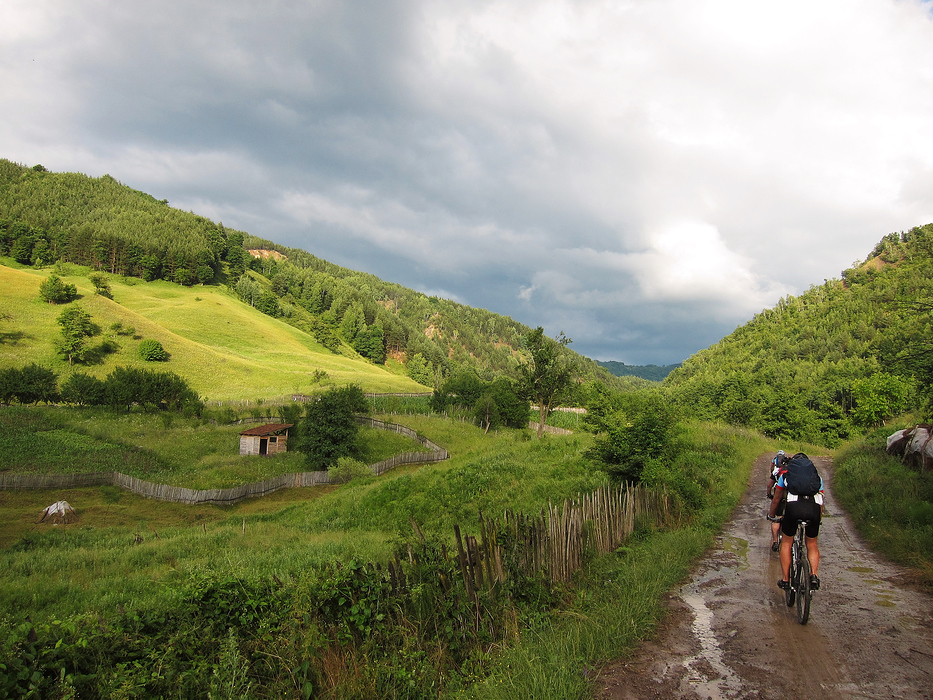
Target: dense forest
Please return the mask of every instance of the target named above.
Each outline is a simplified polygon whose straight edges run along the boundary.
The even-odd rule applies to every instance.
[[[634,365],[628,365],[622,362],[614,361],[597,361],[597,364],[605,369],[615,376],[621,377],[630,376],[638,377],[646,380],[659,382],[664,380],[673,370],[680,366],[680,363],[672,365],[659,366],[651,364],[642,366]]]
[[[755,428],[772,437],[801,439],[830,446],[909,410],[919,409],[929,415],[933,366],[933,223],[904,232],[885,235],[863,263],[843,272],[841,280],[828,280],[797,297],[785,297],[773,308],[764,311],[713,346],[690,357],[664,381],[679,404],[692,415]]]
[[[390,356],[404,363],[411,378],[426,386],[436,386],[465,367],[487,380],[503,374],[513,376],[518,372],[517,352],[530,328],[504,316],[421,293],[323,261],[307,251],[286,247],[170,207],[167,202],[130,188],[108,175],[96,178],[74,173],[51,173],[39,164],[31,168],[0,158],[0,254],[27,266],[46,267],[61,261],[83,265],[102,273],[153,280],[160,279],[188,286],[198,284],[224,284],[251,306],[306,331],[333,353],[351,351],[381,365]],[[576,356],[582,375],[620,389],[639,385],[637,378],[618,379],[587,358]]]

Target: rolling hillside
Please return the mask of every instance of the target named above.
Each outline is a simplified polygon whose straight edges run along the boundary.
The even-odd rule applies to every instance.
[[[22,270],[46,270],[55,264],[72,263],[69,279],[89,297],[88,271],[109,274],[117,303],[191,342],[211,348],[217,338],[225,363],[236,365],[238,371],[222,373],[227,381],[205,382],[211,396],[233,395],[232,388],[238,381],[244,394],[293,391],[306,367],[285,367],[285,375],[255,376],[255,387],[243,381],[250,371],[262,373],[250,362],[288,359],[293,345],[306,345],[319,355],[315,360],[334,380],[352,375],[344,361],[351,356],[373,361],[352,366],[363,369],[360,383],[371,388],[431,386],[462,369],[472,369],[485,379],[516,373],[522,340],[531,329],[508,317],[417,292],[367,274],[339,267],[303,250],[285,247],[171,207],[106,175],[97,178],[77,173],[54,173],[0,159],[0,258]],[[591,359],[576,355],[583,376],[619,389],[631,389],[638,381],[635,377],[616,378]],[[230,304],[235,300],[275,321],[271,335],[264,321],[244,321],[245,308]],[[215,311],[230,312],[236,307],[241,318],[214,319]],[[377,368],[394,367],[411,378],[410,383]],[[199,360],[200,372],[211,375],[210,364]],[[36,359],[49,356],[49,348],[38,348]],[[282,329],[283,324],[301,332],[294,337]],[[7,347],[4,355],[20,353]],[[259,322],[262,332],[250,330]]]
[[[81,371],[104,378],[117,365],[144,366],[171,371],[184,378],[206,401],[225,401],[243,399],[270,399],[312,390],[319,385],[358,383],[366,392],[422,392],[430,390],[407,377],[357,357],[349,357],[329,352],[303,331],[251,308],[218,286],[187,287],[168,282],[112,278],[113,301],[97,294],[81,269],[72,265],[63,279],[77,286],[80,297],[77,301],[101,328],[103,333],[90,341],[92,345],[108,339],[117,345],[115,352],[104,354],[97,362],[79,366]],[[32,362],[53,368],[64,379],[73,369],[55,352],[54,342],[60,330],[56,320],[64,307],[45,303],[39,296],[39,286],[50,270],[16,269],[0,264],[0,286],[3,290],[5,320],[0,321],[0,367],[19,366]],[[151,338],[160,341],[171,356],[168,363],[145,363],[136,356],[140,339]],[[135,330],[134,336],[121,335],[110,329],[115,323]],[[316,381],[314,372],[327,374],[323,382]]]

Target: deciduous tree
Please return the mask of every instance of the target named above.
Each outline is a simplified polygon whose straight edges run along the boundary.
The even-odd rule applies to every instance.
[[[62,335],[56,346],[57,351],[66,356],[70,366],[74,361],[83,362],[87,352],[87,346],[86,339],[99,333],[99,328],[93,322],[90,314],[79,306],[73,305],[63,310],[57,320],[62,329]]]
[[[556,339],[551,339],[544,335],[543,327],[539,327],[525,335],[524,340],[525,356],[520,367],[521,379],[521,389],[525,396],[537,405],[539,414],[538,438],[542,435],[546,421],[551,412],[565,400],[571,388],[576,367],[574,362],[565,350],[572,341],[561,332]]]
[[[361,454],[361,447],[358,440],[359,426],[355,415],[368,412],[368,405],[360,387],[352,385],[345,387],[331,389],[309,403],[306,409],[304,418],[296,427],[295,448],[305,454],[306,464],[313,470],[323,470],[335,465],[340,457],[360,458]]]

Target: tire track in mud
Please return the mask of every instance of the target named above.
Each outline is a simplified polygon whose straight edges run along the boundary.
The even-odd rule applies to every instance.
[[[814,458],[826,484],[826,501],[820,536],[822,589],[814,594],[809,624],[798,625],[794,608],[786,607],[783,594],[775,585],[781,573],[777,554],[770,551],[770,532],[765,495],[770,455],[761,455],[754,464],[747,491],[711,551],[696,566],[689,581],[667,598],[668,614],[653,639],[644,643],[631,659],[621,660],[604,668],[592,687],[597,700],[647,700],[653,698],[695,698],[703,700],[781,700],[794,697],[872,700],[933,698],[933,597],[908,586],[902,570],[871,552],[856,534],[850,521],[832,497],[832,462],[827,458]]]

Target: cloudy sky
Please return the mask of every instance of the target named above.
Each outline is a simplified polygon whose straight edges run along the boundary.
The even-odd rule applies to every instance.
[[[401,285],[500,313],[573,339],[573,349],[595,359],[641,364],[673,364],[710,345],[786,295],[799,293],[862,260],[884,234],[933,222],[933,2],[917,0],[434,0],[156,0],[144,4],[113,0],[1,0],[0,16],[0,156],[20,163],[114,178],[178,207]]]

